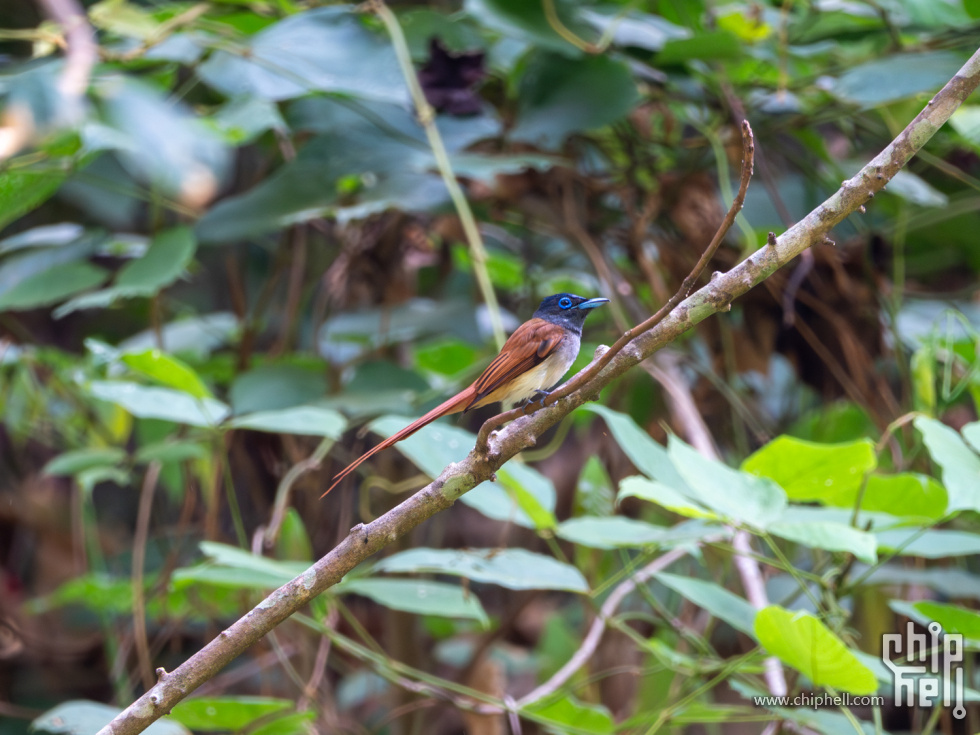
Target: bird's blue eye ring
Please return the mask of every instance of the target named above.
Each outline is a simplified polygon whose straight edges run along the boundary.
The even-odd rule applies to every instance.
[[[567,297],[564,297],[559,300],[559,306],[563,309],[569,309],[572,305],[571,299]]]

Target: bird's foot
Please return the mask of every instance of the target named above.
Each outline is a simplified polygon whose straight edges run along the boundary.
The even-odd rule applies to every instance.
[[[540,403],[541,408],[545,408],[545,399],[550,395],[550,391],[543,390],[537,389],[528,400],[528,405],[535,403]]]

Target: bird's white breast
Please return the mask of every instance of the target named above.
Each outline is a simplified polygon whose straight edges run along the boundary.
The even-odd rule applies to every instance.
[[[517,403],[530,397],[539,391],[547,391],[558,383],[574,362],[580,349],[580,336],[573,333],[567,333],[555,351],[538,365],[510,382],[507,386],[494,392],[493,399],[509,403]]]

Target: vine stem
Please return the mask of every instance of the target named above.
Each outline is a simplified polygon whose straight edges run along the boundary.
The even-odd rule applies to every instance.
[[[980,83],[980,51],[976,52],[891,144],[806,217],[725,274],[718,274],[706,285],[683,300],[649,331],[627,340],[627,344],[599,370],[588,367],[571,381],[578,387],[549,409],[518,418],[494,437],[490,452],[475,448],[462,461],[451,463],[433,482],[370,524],[358,524],[339,544],[300,575],[276,590],[172,672],[157,669],[158,682],[99,731],[101,735],[134,735],[141,732],[269,632],[337,582],[355,566],[434,515],[451,507],[460,496],[493,476],[500,467],[519,452],[535,443],[537,437],[618,377],[708,317],[730,306],[733,301],[813,245],[825,241],[831,228],[866,204],[927,142]]]
[[[397,18],[383,0],[371,0],[362,7],[378,15],[391,38],[399,64],[407,84],[421,124],[425,132],[439,171],[461,222],[468,243],[479,288],[489,313],[490,324],[498,350],[504,345],[505,335],[499,305],[488,272],[486,251],[474,215],[453,171],[449,156],[435,121],[435,111],[428,102],[418,80],[404,34]]]

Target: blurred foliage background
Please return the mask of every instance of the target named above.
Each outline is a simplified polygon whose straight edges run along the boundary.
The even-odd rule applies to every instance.
[[[47,730],[108,717],[94,702],[124,706],[258,600],[468,451],[488,409],[432,427],[377,458],[322,501],[329,478],[361,452],[474,379],[497,351],[496,325],[513,330],[545,296],[562,290],[613,299],[588,325],[578,367],[672,295],[720,224],[740,168],[742,118],[756,130],[756,173],[743,213],[710,268],[724,271],[799,219],[888,143],[980,45],[977,0],[577,0],[439,0],[392,3],[392,23],[366,8],[289,0],[103,0],[83,3],[95,44],[90,71],[55,1],[3,0],[0,40],[0,733],[19,733],[52,706],[85,699],[38,721]],[[626,600],[585,668],[517,718],[524,732],[759,732],[782,718],[817,731],[976,732],[975,704],[965,724],[936,708],[795,709],[754,707],[766,650],[787,662],[790,690],[891,691],[880,661],[880,634],[932,618],[978,639],[980,482],[977,273],[980,268],[980,103],[970,99],[874,203],[773,278],[616,383],[455,507],[424,525],[235,662],[176,712],[169,728],[241,732],[502,733],[516,718],[474,713],[466,702],[525,696],[573,655],[609,591],[666,548],[689,548],[690,555]],[[827,681],[771,636],[793,628],[772,609],[756,617],[734,568],[726,521],[750,528],[771,602],[812,613],[836,645],[820,645],[849,675]],[[428,131],[404,77],[407,70],[436,114]]]

